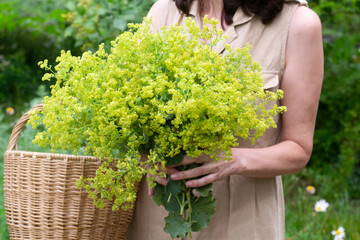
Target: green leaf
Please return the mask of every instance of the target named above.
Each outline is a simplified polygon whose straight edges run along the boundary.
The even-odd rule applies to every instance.
[[[180,193],[185,191],[185,186],[183,182],[181,181],[174,181],[170,179],[166,187],[162,185],[158,184],[155,186],[154,191],[153,199],[158,206],[162,205],[163,206],[164,206],[167,211],[172,212],[180,211],[181,207],[179,203],[182,199],[182,194]]]
[[[168,166],[178,165],[182,160],[184,156],[182,152],[180,152],[180,153],[172,157],[167,157],[165,158]]]
[[[199,231],[202,229],[207,227],[212,217],[214,216],[216,209],[215,210],[216,200],[212,198],[212,194],[211,194],[206,197],[201,197],[196,201],[192,204],[192,213],[191,217],[193,222],[191,227],[193,232],[194,231]]]
[[[205,197],[209,195],[210,192],[211,194],[212,190],[212,184],[210,184],[200,187],[196,188],[196,189],[200,194],[201,197]]]
[[[121,16],[117,17],[114,21],[113,24],[115,28],[120,30],[123,31],[127,28],[127,23],[126,19],[125,19]]]
[[[172,212],[179,212],[181,210],[181,206],[180,206],[179,202],[182,198],[183,197],[179,194],[175,196],[174,196],[170,193],[169,192],[165,192],[165,193],[162,200],[164,202],[164,206],[167,211]],[[179,198],[179,201],[178,200]]]
[[[166,193],[169,194],[171,193],[173,197],[174,196],[175,196],[183,190],[184,192],[185,190],[185,185],[182,180],[173,180],[169,178],[168,180],[168,184],[166,186]]]
[[[158,206],[164,205],[166,203],[162,200],[164,199],[165,188],[164,186],[160,184],[156,184],[156,187],[155,185],[154,190],[153,199]]]
[[[167,114],[167,117],[164,119],[168,120],[172,120],[173,119],[175,115],[173,114]]]
[[[75,31],[76,30],[72,27],[67,27],[64,32],[64,37],[70,37]]]
[[[70,11],[75,11],[76,9],[76,5],[74,1],[68,1],[68,3],[67,1],[65,5],[66,9],[68,9]]]
[[[101,7],[97,10],[97,14],[100,16],[103,16],[107,14],[108,14],[108,10],[103,7]]]
[[[190,229],[190,223],[185,221],[178,213],[170,213],[169,216],[168,216],[164,219],[166,223],[164,229],[165,232],[170,234],[172,239],[177,238],[182,238],[186,237]]]
[[[179,180],[174,181],[169,178],[168,180],[168,184],[166,185],[165,190],[163,197],[164,206],[167,211],[180,211],[181,207],[179,201],[182,202],[183,196],[182,194],[185,192],[186,187],[183,181]]]

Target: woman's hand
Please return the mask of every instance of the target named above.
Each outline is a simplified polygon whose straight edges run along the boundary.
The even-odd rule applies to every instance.
[[[172,180],[177,180],[197,178],[197,179],[187,181],[186,184],[187,187],[198,187],[206,185],[223,179],[226,177],[235,173],[235,165],[233,160],[229,161],[222,161],[221,156],[219,161],[215,163],[215,160],[211,158],[207,155],[203,155],[197,158],[193,158],[185,155],[183,159],[179,165],[168,167],[165,168],[165,173],[170,176]],[[204,165],[188,170],[184,171],[180,171],[176,169],[177,166],[181,166],[190,164],[192,163],[201,163]],[[168,181],[165,177],[151,176],[155,178],[155,181],[159,184],[166,186]],[[149,187],[149,196],[152,196],[154,192],[154,189]]]
[[[168,182],[168,181],[165,177],[155,176],[150,176],[148,173],[147,178],[151,177],[155,178],[155,181],[159,184],[166,186]],[[178,171],[178,170],[173,167],[165,167],[165,173],[168,175],[174,174],[180,171]],[[149,188],[149,196],[153,196],[154,192],[154,188],[150,188],[150,185]]]
[[[166,186],[168,181],[165,177],[156,176],[147,174],[147,178],[154,178],[156,183]],[[165,167],[165,173],[168,175],[172,174],[178,172],[176,171],[179,171],[172,167]],[[144,163],[148,160],[148,158],[146,154],[141,154],[141,156],[140,161]],[[149,190],[149,196],[153,196],[154,190],[153,188],[150,188],[150,184],[148,188]],[[159,163],[158,168],[159,169],[161,169],[161,165]],[[144,167],[147,169],[148,171],[148,167]]]
[[[202,155],[201,157],[195,158],[184,156],[184,158],[179,165],[185,165],[193,163],[203,163],[202,166],[191,169],[184,171],[177,171],[170,174],[171,180],[177,180],[197,178],[197,179],[187,181],[186,184],[187,187],[200,187],[223,179],[226,177],[235,173],[235,165],[233,160],[229,161],[224,161],[221,159],[217,162],[209,156],[207,155]]]

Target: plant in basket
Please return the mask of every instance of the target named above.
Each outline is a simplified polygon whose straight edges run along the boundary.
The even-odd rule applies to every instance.
[[[250,46],[240,49],[232,49],[226,45],[227,54],[223,56],[213,50],[216,44],[223,39],[223,32],[216,29],[216,20],[205,17],[203,28],[198,27],[193,20],[187,19],[184,26],[163,27],[159,32],[152,32],[151,20],[145,19],[142,24],[129,25],[131,30],[120,35],[112,42],[110,53],[105,52],[102,44],[96,53],[86,52],[80,57],[72,56],[70,52],[62,52],[53,71],[46,61],[40,63],[41,67],[51,72],[44,74],[43,80],[57,79],[52,87],[51,96],[43,99],[44,107],[42,112],[33,112],[30,121],[34,126],[45,123],[46,130],[35,137],[35,143],[45,146],[49,144],[53,149],[58,148],[77,152],[82,148],[86,153],[103,159],[102,166],[97,170],[95,178],[78,180],[78,187],[85,188],[98,207],[103,207],[106,199],[114,201],[113,210],[131,208],[136,198],[135,183],[140,181],[146,172],[151,177],[147,178],[154,191],[154,201],[159,205],[163,205],[170,215],[165,218],[165,230],[173,238],[186,236],[207,226],[215,211],[215,201],[212,197],[212,185],[194,189],[188,188],[183,180],[179,181],[170,180],[166,186],[156,184],[154,176],[165,176],[165,166],[178,165],[184,155],[198,157],[205,154],[216,160],[226,161],[231,159],[231,147],[237,146],[239,138],[254,141],[270,127],[276,127],[272,117],[286,109],[270,103],[282,97],[282,92],[273,93],[262,90],[263,83],[260,64],[253,61],[249,52]],[[194,168],[194,164],[178,167],[179,170]]]

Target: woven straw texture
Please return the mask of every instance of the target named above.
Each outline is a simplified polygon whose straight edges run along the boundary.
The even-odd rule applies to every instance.
[[[9,144],[4,159],[4,193],[7,222],[11,239],[44,239],[48,240],[63,239],[97,239],[106,240],[125,239],[127,230],[133,214],[133,209],[126,211],[112,211],[110,203],[105,209],[99,209],[94,206],[92,199],[88,198],[87,193],[78,189],[75,185],[76,180],[81,176],[88,177],[94,176],[96,170],[100,165],[101,161],[94,157],[20,151],[17,150],[17,140],[22,129],[28,120],[28,112],[20,118],[14,128],[9,140]],[[34,107],[42,111],[42,105]]]

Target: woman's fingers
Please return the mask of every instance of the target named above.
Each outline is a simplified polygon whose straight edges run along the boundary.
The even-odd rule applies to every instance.
[[[190,180],[186,182],[186,186],[189,187],[193,188],[198,187],[204,186],[208,184],[213,183],[221,179],[218,178],[218,174],[214,173],[212,174],[210,174],[198,179],[194,180]]]
[[[168,180],[166,178],[162,177],[155,177],[155,181],[160,184],[166,186],[168,182]]]
[[[166,186],[168,182],[168,180],[167,179],[163,177],[159,177],[155,176],[154,179],[155,177],[155,181],[159,184]],[[154,188],[150,188],[150,185],[148,185],[149,190],[148,191],[149,196],[152,197],[154,193]]]
[[[189,187],[198,187],[203,186],[216,181],[220,179],[223,174],[222,173],[223,168],[220,163],[215,163],[213,159],[209,156],[205,154],[197,158],[193,158],[188,156],[184,156],[183,160],[181,162],[178,166],[185,165],[193,163],[205,163],[202,166],[191,169],[184,171],[180,171],[175,168],[177,166],[165,167],[165,173],[170,176],[172,180],[177,180],[199,178],[195,180],[190,180],[185,183]],[[164,177],[154,176],[156,182],[161,185],[166,186],[169,180]],[[154,193],[154,189],[149,188],[149,196],[152,196]]]
[[[191,169],[184,171],[179,171],[175,173],[171,174],[171,176],[170,176],[172,180],[178,180],[194,178],[206,175],[211,173],[214,172],[215,166],[216,163],[211,163],[203,165],[202,166]]]
[[[180,171],[173,167],[167,167],[165,168],[165,172],[168,176],[169,175],[179,172]]]
[[[164,177],[154,176],[155,180],[155,182],[157,182],[159,184],[166,186],[168,182],[168,180]],[[174,174],[180,171],[178,171],[178,170],[172,167],[166,167],[165,172],[168,175]],[[151,196],[152,197],[154,193],[154,189],[149,187],[149,192],[148,190],[149,196]]]
[[[149,196],[152,197],[154,193],[154,188],[149,188],[148,191]]]
[[[197,179],[187,181],[186,184],[189,187],[197,187],[206,185],[220,180],[235,173],[234,161],[222,161],[216,163],[214,162],[208,163],[198,167],[184,171],[180,171],[176,173],[171,174],[171,179],[174,180],[190,179],[197,178]]]
[[[163,177],[155,176],[155,181],[160,184],[166,186],[168,182],[167,178]],[[165,172],[168,175],[175,174],[179,172],[177,169],[170,167],[166,167]]]
[[[204,163],[211,162],[215,161],[208,155],[204,154],[199,157],[196,158],[185,155],[181,162],[177,165],[173,166],[174,167],[178,166],[187,165],[193,163]]]

